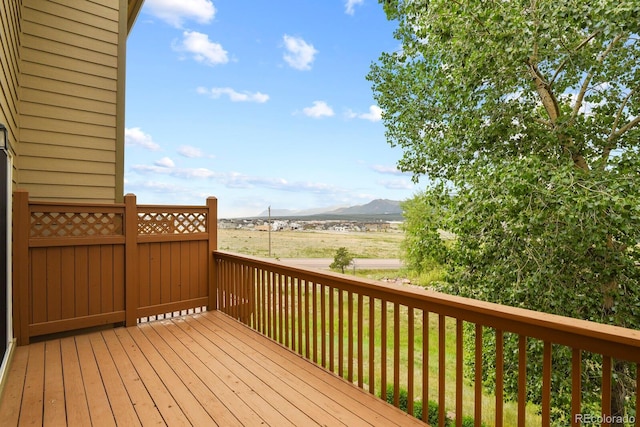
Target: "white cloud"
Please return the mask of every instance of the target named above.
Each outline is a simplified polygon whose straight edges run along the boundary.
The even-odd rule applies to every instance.
[[[152,137],[148,134],[144,133],[138,126],[133,128],[125,128],[125,144],[128,145],[140,146],[141,147],[151,151],[156,151],[160,150],[160,147],[157,143],[153,142]]]
[[[175,167],[175,162],[174,164],[173,160],[168,157],[164,157],[153,163],[157,166],[169,168],[171,168]]]
[[[227,53],[220,44],[210,41],[208,35],[194,31],[184,31],[181,45],[175,47],[176,50],[190,53],[196,61],[204,63],[211,66],[219,64],[226,64],[229,60]]]
[[[350,110],[347,111],[345,115],[348,119],[357,118],[367,120],[374,122],[380,121],[382,118],[382,109],[375,105],[370,105],[368,113],[356,113]]]
[[[196,88],[198,93],[210,95],[213,99],[218,98],[223,95],[227,95],[232,102],[249,102],[264,103],[269,100],[269,95],[258,92],[253,93],[246,91],[238,92],[231,88],[225,87],[207,89],[203,87]]]
[[[388,189],[393,190],[409,190],[414,188],[414,184],[409,180],[396,179],[398,180],[379,181],[379,184]]]
[[[185,20],[192,20],[202,24],[208,24],[215,16],[216,10],[211,0],[146,0],[144,6],[149,13],[177,28],[181,28]]]
[[[314,46],[308,43],[299,37],[290,36],[285,34],[283,37],[285,48],[287,52],[283,55],[284,60],[293,68],[300,70],[311,70],[311,64],[314,60],[315,56],[318,52],[314,47]]]
[[[246,175],[238,172],[216,172],[206,168],[178,168],[168,167],[159,165],[157,161],[155,165],[135,165],[131,167],[132,171],[141,175],[151,175],[155,174],[190,180],[214,180],[229,188],[266,188],[280,191],[295,192],[306,192],[316,194],[332,194],[341,192],[342,190],[329,184],[309,182],[291,182],[283,178],[273,177],[263,177]]]
[[[205,168],[170,168],[162,166],[139,165],[135,165],[130,168],[136,172],[142,174],[150,174],[152,173],[168,175],[175,177],[188,179],[192,179],[196,178],[201,179],[220,177],[222,173],[217,173]]]
[[[201,158],[205,157],[205,153],[200,149],[192,146],[186,145],[184,145],[179,147],[177,151],[181,156],[189,158]]]
[[[323,101],[314,101],[313,106],[304,108],[303,113],[307,116],[315,118],[330,117],[334,115],[333,109]]]
[[[371,169],[381,174],[398,175],[405,175],[405,173],[398,170],[395,166],[377,165],[372,165]]]
[[[346,0],[345,3],[345,13],[351,15],[355,14],[354,13],[354,7],[357,5],[362,5],[364,2],[364,0]]]

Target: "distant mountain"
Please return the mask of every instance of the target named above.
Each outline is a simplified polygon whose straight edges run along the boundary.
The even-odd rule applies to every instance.
[[[341,208],[326,212],[327,214],[344,215],[386,215],[401,214],[402,210],[400,206],[400,201],[385,199],[377,199],[365,204],[345,208]]]
[[[400,201],[385,199],[376,199],[366,204],[348,207],[337,207],[320,208],[304,210],[271,209],[271,217],[294,217],[317,216],[339,216],[343,217],[352,216],[377,216],[382,215],[401,216],[402,212],[400,205]],[[258,214],[258,217],[264,217],[268,216],[268,209]]]

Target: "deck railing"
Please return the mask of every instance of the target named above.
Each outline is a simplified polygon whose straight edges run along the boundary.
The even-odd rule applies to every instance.
[[[58,203],[30,201],[27,191],[15,191],[13,205],[13,295],[14,329],[19,345],[28,344],[30,337],[101,325],[125,322],[133,326],[140,318],[216,305],[211,293],[213,260],[209,254],[216,248],[217,224],[217,199],[209,198],[205,206],[179,206],[137,205],[135,195],[127,194],[122,204],[96,204]]]
[[[640,388],[640,332],[622,328],[447,295],[420,289],[382,284],[377,282],[326,272],[306,270],[256,258],[218,251],[212,255],[215,261],[218,309],[228,314],[312,361],[382,398],[388,398],[388,387],[392,389],[393,403],[399,407],[402,396],[401,390],[406,390],[407,412],[413,413],[414,400],[438,402],[439,425],[444,425],[445,416],[453,414],[457,425],[461,425],[463,415],[473,417],[477,426],[483,417],[484,405],[491,407],[491,423],[500,426],[507,417],[519,425],[550,425],[552,402],[553,366],[552,345],[569,348],[571,364],[571,424],[576,425],[586,421],[582,400],[582,392],[593,386],[582,379],[582,355],[589,352],[602,356],[601,401],[601,425],[610,425],[613,361],[626,361],[632,365],[636,391]],[[536,341],[542,348],[542,383],[539,407],[527,414],[527,347]],[[482,385],[483,337],[489,333],[496,335],[495,388],[488,396]],[[513,414],[505,412],[504,389],[505,360],[515,359],[518,366],[518,397]],[[467,381],[463,353],[465,342],[474,350],[473,382]],[[517,335],[517,355],[505,355],[503,346],[508,333]],[[640,425],[637,399],[625,421]],[[470,329],[473,336],[470,342],[464,338]],[[421,414],[426,421],[428,410],[424,407]],[[472,401],[471,410],[464,402]]]

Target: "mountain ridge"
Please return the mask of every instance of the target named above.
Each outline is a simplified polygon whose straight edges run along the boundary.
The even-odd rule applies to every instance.
[[[386,216],[384,215],[397,216],[402,215],[401,201],[386,199],[376,199],[366,204],[344,207],[335,207],[319,208],[303,210],[277,209],[271,209],[271,217],[295,217],[318,216],[357,216],[361,215],[368,216]],[[257,215],[257,217],[267,217],[270,211],[266,210]]]

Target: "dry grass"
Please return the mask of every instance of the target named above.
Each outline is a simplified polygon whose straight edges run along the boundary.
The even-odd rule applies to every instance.
[[[400,246],[403,239],[403,233],[399,231],[377,232],[337,232],[315,231],[279,231],[271,233],[271,258],[333,258],[338,247],[345,247],[355,258],[400,258],[401,254]],[[238,229],[218,229],[218,249],[252,256],[269,257],[269,233],[264,231],[257,231]]]

